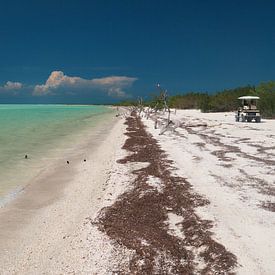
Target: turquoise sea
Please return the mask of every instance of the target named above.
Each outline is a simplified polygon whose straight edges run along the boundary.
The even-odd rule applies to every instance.
[[[19,105],[0,104],[0,207],[14,193],[22,188],[45,164],[42,160],[54,158],[57,153],[65,149],[73,144],[81,134],[95,126],[99,121],[113,112],[110,108],[103,106],[69,105]],[[25,155],[29,156],[25,160]]]

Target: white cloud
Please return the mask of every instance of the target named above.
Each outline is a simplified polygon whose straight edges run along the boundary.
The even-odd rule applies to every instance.
[[[0,87],[1,90],[12,91],[21,89],[23,86],[23,84],[19,82],[17,82],[7,81],[5,85]]]
[[[132,86],[133,82],[137,80],[137,78],[122,76],[112,76],[101,78],[90,79],[86,79],[79,77],[73,77],[65,75],[62,71],[53,71],[50,75],[45,84],[40,85],[36,85],[33,92],[34,95],[45,95],[58,93],[58,91],[64,88],[70,90],[86,89],[90,91],[102,91],[106,93],[111,96],[123,97],[125,94],[124,89]]]

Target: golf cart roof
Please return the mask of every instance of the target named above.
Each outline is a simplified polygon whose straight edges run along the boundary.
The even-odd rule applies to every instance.
[[[261,99],[257,96],[242,96],[237,99],[244,100],[256,100]]]

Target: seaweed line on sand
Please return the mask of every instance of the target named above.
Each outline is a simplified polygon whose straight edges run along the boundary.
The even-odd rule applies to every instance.
[[[121,271],[115,270],[116,274],[195,274],[233,274],[237,263],[236,256],[230,252],[221,244],[214,240],[210,231],[212,225],[211,221],[201,219],[195,212],[195,208],[210,203],[205,198],[193,192],[191,185],[184,178],[172,176],[172,163],[160,148],[157,142],[146,130],[139,117],[134,112],[126,120],[128,138],[122,148],[132,153],[117,162],[124,164],[130,162],[145,162],[150,164],[146,167],[132,172],[135,176],[131,189],[122,194],[112,205],[102,209],[97,218],[93,223],[113,240],[114,244],[125,247],[130,250],[134,251],[134,255],[130,260],[128,266],[121,267]],[[181,231],[183,237],[171,233],[167,224],[169,213],[177,214],[183,220],[177,224]],[[149,178],[157,178],[161,188],[154,188],[149,182]]]

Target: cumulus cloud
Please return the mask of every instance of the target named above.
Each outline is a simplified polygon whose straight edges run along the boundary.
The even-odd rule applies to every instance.
[[[7,81],[5,85],[0,87],[1,90],[9,91],[20,90],[23,86],[23,84],[19,82],[17,82]]]
[[[133,77],[119,76],[111,76],[107,77],[90,79],[86,79],[79,77],[75,77],[65,75],[62,71],[53,71],[50,75],[45,84],[40,85],[36,85],[32,94],[40,96],[43,95],[55,94],[64,89],[76,91],[80,89],[82,90],[85,89],[89,91],[101,91],[106,93],[111,96],[120,97],[126,96],[124,89],[132,86],[133,82],[138,79]]]

